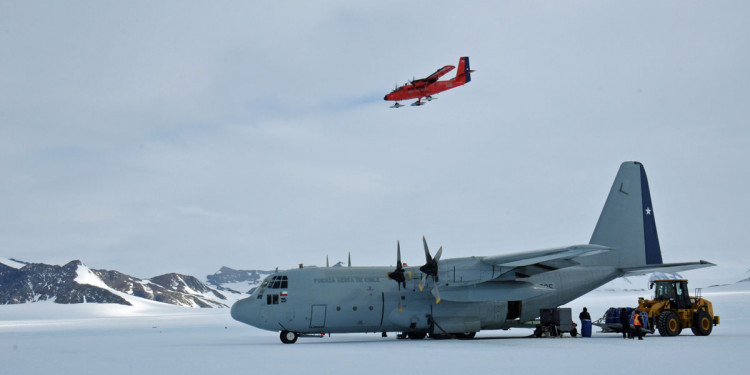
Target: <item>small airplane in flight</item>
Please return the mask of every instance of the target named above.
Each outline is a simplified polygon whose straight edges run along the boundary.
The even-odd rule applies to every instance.
[[[470,339],[480,330],[510,329],[515,327],[536,328],[531,323],[540,316],[540,310],[559,307],[616,278],[659,272],[672,273],[713,266],[710,262],[663,263],[648,182],[643,165],[638,162],[624,162],[619,169],[589,243],[541,250],[487,256],[441,259],[442,247],[432,256],[423,236],[426,263],[422,266],[407,266],[401,262],[400,245],[397,241],[396,267],[309,267],[280,271],[268,276],[250,297],[238,301],[231,307],[231,316],[236,320],[265,330],[280,331],[281,342],[288,344],[296,342],[299,337],[321,337],[326,333],[380,332],[386,337],[388,332],[400,332],[400,337],[414,339],[450,337]]]
[[[433,95],[465,84],[471,81],[471,74],[475,70],[470,70],[469,57],[461,57],[459,61],[458,70],[456,76],[450,80],[442,81],[437,81],[440,77],[455,69],[455,66],[447,65],[439,69],[434,73],[427,77],[422,79],[413,80],[403,86],[397,87],[390,93],[384,96],[385,101],[397,101],[391,108],[397,108],[405,106],[397,102],[401,100],[416,99],[418,100],[410,105],[415,106],[420,106],[426,104],[421,100],[424,98],[428,101],[435,99]]]

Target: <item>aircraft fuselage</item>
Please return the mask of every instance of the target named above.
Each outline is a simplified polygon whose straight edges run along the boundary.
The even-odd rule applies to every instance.
[[[429,278],[422,292],[418,287],[422,275],[416,267],[406,267],[406,288],[399,289],[398,284],[386,276],[395,267],[342,267],[322,268],[312,267],[282,271],[269,277],[267,285],[258,288],[251,297],[239,301],[232,308],[232,316],[237,320],[265,330],[278,331],[282,330],[303,333],[396,332],[429,332],[436,323],[443,332],[476,332],[482,329],[504,329],[538,317],[540,308],[558,307],[621,275],[614,267],[571,267],[530,277],[527,281],[507,280],[494,280],[496,272],[491,265],[485,265],[472,257],[440,260],[439,291],[442,298],[438,304],[431,290],[434,282]],[[283,277],[288,281],[286,289],[278,285],[274,289],[271,281],[275,277]]]

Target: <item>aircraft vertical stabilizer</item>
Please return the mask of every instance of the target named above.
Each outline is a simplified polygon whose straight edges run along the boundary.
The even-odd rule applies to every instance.
[[[662,264],[662,258],[655,221],[648,182],[643,164],[637,162],[624,162],[621,166],[613,184],[606,202],[589,243],[615,248],[615,250],[596,257],[596,263],[603,265],[612,265],[623,268]]]
[[[459,63],[456,76],[457,80],[461,79],[465,76],[465,83],[471,82],[471,77],[470,73],[473,72],[470,70],[469,57],[467,56],[465,57],[461,57]]]

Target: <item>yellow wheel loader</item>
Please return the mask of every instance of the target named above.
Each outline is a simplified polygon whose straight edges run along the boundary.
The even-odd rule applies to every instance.
[[[651,290],[655,288],[653,300],[647,300],[642,297],[639,298],[639,304],[637,309],[646,313],[648,317],[649,330],[653,333],[658,329],[660,336],[676,336],[680,334],[683,328],[690,328],[696,336],[706,336],[710,335],[714,326],[720,323],[719,316],[715,316],[711,302],[700,296],[700,289],[696,289],[696,296],[691,297],[688,293],[688,280],[682,279],[675,280],[654,280],[650,285]]]

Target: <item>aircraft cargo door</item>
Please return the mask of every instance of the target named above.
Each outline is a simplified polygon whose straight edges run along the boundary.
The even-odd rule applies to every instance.
[[[324,305],[312,305],[310,323],[310,328],[323,328],[325,325],[327,305],[323,304]]]

